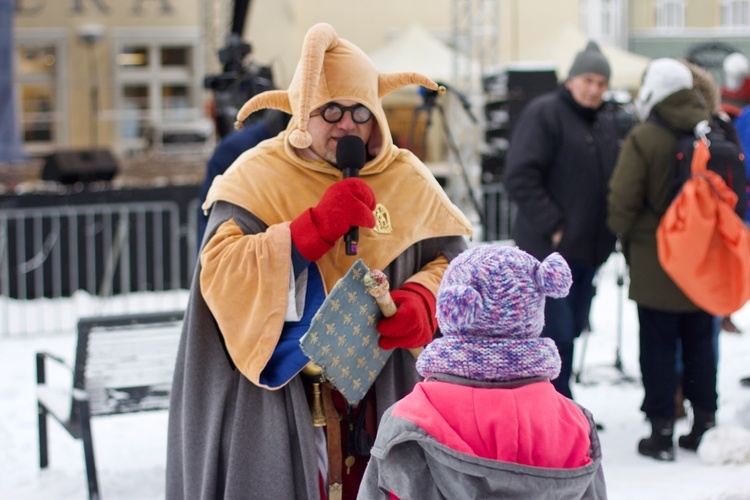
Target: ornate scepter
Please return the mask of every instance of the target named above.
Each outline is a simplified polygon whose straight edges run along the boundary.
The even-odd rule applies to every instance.
[[[363,279],[364,284],[367,290],[375,299],[381,311],[385,317],[392,317],[397,312],[397,307],[389,291],[389,283],[386,276],[382,271],[375,269],[371,269],[365,275]],[[414,357],[416,359],[424,348],[422,347],[408,349]]]

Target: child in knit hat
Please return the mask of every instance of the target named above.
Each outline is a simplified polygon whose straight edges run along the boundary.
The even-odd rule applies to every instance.
[[[573,280],[567,262],[556,252],[541,262],[518,248],[486,243],[465,251],[451,262],[442,280],[437,297],[437,321],[443,336],[428,344],[417,360],[417,370],[425,378],[411,393],[391,407],[383,417],[358,498],[539,498],[606,498],[599,440],[591,413],[557,392],[550,381],[560,373],[560,359],[553,340],[539,337],[544,324],[545,297],[566,297]]]

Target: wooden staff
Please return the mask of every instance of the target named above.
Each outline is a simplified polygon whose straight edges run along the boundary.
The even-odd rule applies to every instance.
[[[389,291],[389,283],[386,276],[382,271],[375,269],[371,269],[364,277],[363,281],[367,290],[375,299],[384,316],[391,317],[397,312],[397,307]],[[409,349],[415,360],[422,351],[423,347]]]

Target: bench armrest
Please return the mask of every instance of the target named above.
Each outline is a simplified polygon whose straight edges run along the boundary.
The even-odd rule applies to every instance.
[[[36,352],[36,363],[37,385],[46,384],[46,377],[45,360],[49,359],[56,362],[63,367],[72,373],[73,373],[73,369],[64,359],[60,357],[45,351]]]

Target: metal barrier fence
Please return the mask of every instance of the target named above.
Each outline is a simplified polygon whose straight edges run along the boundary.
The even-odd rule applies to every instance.
[[[484,218],[482,230],[482,241],[493,241],[510,240],[512,226],[517,210],[516,204],[512,203],[502,183],[493,183],[482,185]]]
[[[159,299],[138,299],[141,295],[185,289],[185,272],[189,276],[194,265],[196,252],[196,232],[195,217],[188,216],[188,222],[180,221],[179,204],[169,201],[153,202],[62,206],[0,210],[0,335],[39,333],[68,330],[71,316],[73,326],[80,315],[117,314],[147,310],[164,310],[184,307],[185,298],[168,294]],[[193,204],[190,209],[195,212],[197,207]]]
[[[0,211],[0,336],[72,331],[79,317],[179,309],[186,306],[187,290],[197,254],[197,198],[182,213],[178,204],[171,201],[155,201],[139,203],[100,204],[6,209]],[[509,240],[516,209],[501,183],[482,185],[484,220],[481,241]]]

